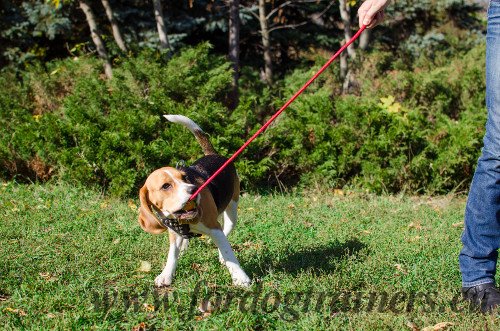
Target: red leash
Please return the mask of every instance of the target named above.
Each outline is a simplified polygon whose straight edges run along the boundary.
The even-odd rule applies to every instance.
[[[351,39],[344,45],[323,65],[319,71],[296,92],[274,115],[248,140],[212,175],[192,194],[189,200],[193,200],[217,175],[221,172],[259,135],[291,104],[324,70],[351,44],[353,43],[366,28],[366,25],[363,25]]]

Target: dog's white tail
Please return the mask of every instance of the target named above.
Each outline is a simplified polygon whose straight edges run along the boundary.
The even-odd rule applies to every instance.
[[[216,154],[216,152],[209,140],[208,135],[202,130],[200,126],[193,121],[187,117],[182,115],[163,115],[167,120],[174,123],[180,124],[188,128],[194,135],[201,146],[203,151],[205,155],[209,155]]]

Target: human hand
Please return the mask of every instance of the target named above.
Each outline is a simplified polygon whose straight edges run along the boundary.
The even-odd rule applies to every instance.
[[[384,20],[384,10],[389,4],[391,0],[365,0],[358,10],[359,21],[359,25],[360,29],[364,24],[369,28],[373,28]]]

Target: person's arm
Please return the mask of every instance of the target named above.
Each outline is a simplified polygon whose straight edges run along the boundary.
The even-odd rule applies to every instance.
[[[382,22],[384,18],[384,10],[390,2],[390,0],[365,0],[358,10],[359,22],[359,27],[366,24],[368,28],[372,28]]]

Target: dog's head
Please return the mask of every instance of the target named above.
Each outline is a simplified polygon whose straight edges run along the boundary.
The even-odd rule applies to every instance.
[[[197,208],[190,208],[190,210],[185,210],[187,202],[196,189],[196,186],[188,182],[184,172],[175,168],[169,167],[165,167],[154,171],[148,177],[144,185],[140,190],[139,194],[141,206],[140,205],[139,223],[143,229],[147,232],[155,234],[161,233],[166,230],[159,222],[150,208],[154,208],[165,217],[173,217],[183,219],[194,219],[197,215]]]

